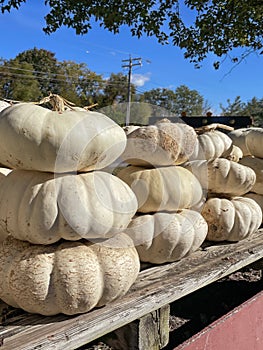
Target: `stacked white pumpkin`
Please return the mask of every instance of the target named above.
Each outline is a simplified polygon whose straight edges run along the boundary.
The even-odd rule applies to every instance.
[[[243,152],[243,157],[240,161],[240,163],[253,169],[256,175],[256,179],[255,183],[251,189],[249,193],[245,194],[245,198],[251,198],[256,201],[263,211],[263,128],[249,127],[251,128],[244,128],[235,130],[229,134],[232,140],[233,144],[238,146]]]
[[[200,248],[207,234],[207,223],[199,212],[193,209],[202,201],[203,193],[199,180],[190,171],[181,166],[190,158],[195,148],[197,140],[196,132],[192,127],[182,123],[172,123],[165,119],[155,125],[140,127],[134,129],[126,128],[127,136],[127,146],[121,158],[130,165],[119,171],[116,175],[128,184],[136,195],[138,202],[138,210],[126,231],[133,240],[142,262],[148,262],[156,264],[177,261]]]
[[[206,239],[212,241],[230,241],[234,242],[242,240],[255,232],[260,227],[262,220],[262,213],[258,204],[252,199],[245,196],[245,194],[252,190],[256,182],[256,173],[246,162],[242,160],[243,153],[238,144],[234,144],[228,134],[220,131],[212,129],[203,133],[198,136],[198,146],[193,155],[193,160],[183,165],[193,172],[199,180],[203,188],[207,193],[207,199],[204,204],[202,210],[202,214],[208,224],[208,233]]]
[[[72,110],[57,112],[32,104],[22,103],[4,109],[0,114],[0,163],[13,170],[6,176],[1,176],[0,187],[0,236],[2,241],[0,245],[0,298],[11,306],[21,308],[29,312],[50,315],[61,313],[74,314],[86,312],[97,306],[102,306],[126,293],[137,277],[140,265],[138,254],[131,239],[123,232],[136,212],[138,206],[136,197],[128,185],[115,176],[101,170],[116,160],[124,150],[127,139],[123,129],[106,116],[100,113],[81,110]]]

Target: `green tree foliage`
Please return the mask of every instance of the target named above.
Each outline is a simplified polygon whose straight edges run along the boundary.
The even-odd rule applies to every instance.
[[[248,116],[248,112],[246,110],[246,105],[243,101],[242,103],[240,96],[237,96],[232,103],[230,99],[227,99],[227,105],[225,106],[224,107],[221,103],[220,106],[222,113],[221,114],[225,116]]]
[[[197,90],[190,90],[187,86],[183,85],[180,85],[175,91],[175,95],[176,105],[177,111],[181,114],[184,110],[184,113],[185,111],[187,116],[197,116],[202,115],[203,110],[204,100],[203,96],[201,96]]]
[[[187,116],[202,115],[204,107],[204,98],[195,90],[189,89],[186,85],[182,85],[177,87],[175,91],[169,89],[163,88],[159,88],[150,90],[145,92],[142,96],[143,101],[153,105],[153,115],[156,115],[156,111],[160,112],[159,107],[164,109],[162,113],[166,114],[161,116],[166,117],[170,115],[181,116],[182,111],[186,112]]]
[[[144,92],[141,98],[144,102],[151,104],[153,110],[152,114],[155,115],[159,114],[161,109],[163,109],[163,114],[166,114],[162,116],[164,116],[168,117],[169,115],[174,113],[178,114],[176,108],[175,92],[173,90],[165,88],[157,88]]]
[[[40,86],[38,81],[35,77],[33,73],[33,68],[32,64],[26,62],[20,63],[16,59],[11,61],[2,60],[0,63],[0,97],[8,99],[22,101],[38,101],[41,95],[41,91]]]
[[[102,107],[111,105],[115,105],[127,101],[128,93],[128,83],[127,76],[121,73],[117,73],[117,74],[112,73],[109,78],[105,80],[104,85],[103,92],[99,98],[99,105]],[[132,101],[135,94],[135,87],[132,83],[131,86],[131,91]]]
[[[221,114],[227,116],[249,116],[252,118],[253,124],[254,126],[258,126],[263,127],[263,98],[259,99],[259,98],[254,97],[249,101],[246,103],[241,101],[240,95],[239,97],[238,95],[232,103],[228,98],[227,102],[227,106],[223,107],[225,106],[220,105],[222,112]]]
[[[81,106],[91,105],[92,104],[97,103],[97,96],[102,87],[103,81],[102,76],[90,71],[85,63],[80,63],[78,64],[72,61],[63,61],[58,63],[59,69],[58,80],[59,84],[58,86],[59,94],[68,100],[75,103],[76,105]]]
[[[263,98],[259,99],[261,98],[254,97],[249,101],[246,103],[241,101],[240,95],[239,97],[238,95],[232,103],[228,98],[227,102],[227,106],[223,107],[224,106],[220,105],[222,112],[221,114],[227,116],[247,116],[251,117],[253,122],[253,126],[258,126],[263,127]]]
[[[55,54],[45,49],[40,49],[34,48],[29,50],[24,51],[16,56],[15,60],[20,64],[26,62],[31,64],[33,68],[32,72],[38,82],[41,89],[42,96],[47,96],[51,90],[54,93],[59,93],[59,82],[58,77],[59,71],[59,67],[57,59],[55,58]]]
[[[149,121],[149,117],[151,116],[152,111],[152,107],[150,104],[138,102],[132,102],[130,105],[130,123],[128,124],[143,125],[148,125]],[[110,105],[108,105],[99,110],[100,111],[105,114],[112,119],[117,123],[121,125],[125,125],[127,109],[127,102],[125,103],[121,103]]]
[[[236,0],[180,0],[140,1],[136,0],[130,1],[125,0],[121,1],[89,0],[74,1],[70,0],[45,0],[45,4],[49,7],[49,11],[45,18],[46,22],[45,32],[49,34],[55,31],[62,26],[66,26],[75,29],[77,34],[85,34],[91,29],[94,22],[98,22],[100,26],[114,33],[118,33],[123,24],[129,27],[133,36],[140,37],[144,34],[148,36],[155,36],[160,43],[164,44],[170,41],[177,46],[185,51],[185,57],[197,65],[211,52],[220,57],[230,52],[237,47],[263,54],[263,4],[261,0],[246,0],[242,1]],[[13,8],[17,9],[28,0],[0,0],[0,8],[3,13]],[[234,63],[243,57],[232,57]],[[215,62],[215,68],[219,68],[219,61]]]
[[[244,112],[248,115],[252,117],[253,121],[255,126],[258,126],[263,127],[263,98],[261,99],[259,99],[255,97],[253,97],[247,104]]]
[[[80,106],[90,105],[96,103],[97,96],[102,89],[103,81],[103,77],[89,70],[86,64],[82,63],[78,64],[72,61],[68,61],[58,62],[53,53],[43,49],[35,49],[25,51],[19,54],[13,60],[0,60],[0,96],[8,99],[28,101],[37,101],[44,97],[49,95],[50,92],[59,94],[70,101]]]

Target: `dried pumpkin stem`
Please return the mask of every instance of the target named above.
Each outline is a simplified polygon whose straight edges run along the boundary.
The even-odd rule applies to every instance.
[[[38,104],[40,105],[46,103],[50,103],[53,111],[57,111],[61,113],[61,112],[65,111],[65,107],[72,109],[75,104],[67,100],[59,95],[50,93],[49,96],[45,97],[41,100],[38,102],[34,102],[34,104]]]
[[[88,110],[98,105],[98,103],[96,103],[86,106],[82,107],[86,110]]]
[[[197,134],[201,134],[206,132],[211,131],[218,129],[222,129],[230,131],[234,130],[234,128],[224,124],[216,123],[211,123],[213,124],[203,126],[199,128],[195,128],[195,132],[196,130]]]

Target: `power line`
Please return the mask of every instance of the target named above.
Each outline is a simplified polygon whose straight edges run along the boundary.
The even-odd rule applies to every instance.
[[[51,73],[51,76],[36,76],[19,73],[14,73],[6,71],[1,71],[1,68],[0,70],[0,77],[3,76],[12,78],[22,78],[22,80],[46,80],[54,82],[67,82],[66,79],[69,78],[73,78],[70,82],[71,84],[76,83],[74,84],[78,84],[82,81],[80,79],[79,81],[79,76],[66,76],[65,74],[65,79],[61,79],[53,78]],[[102,86],[100,87],[111,86],[120,86],[120,82],[109,82],[108,80],[104,79],[105,80],[100,80],[95,78],[93,79],[89,79],[85,77],[86,78],[84,80],[88,83],[92,82],[93,83],[98,83]],[[63,75],[59,75],[62,76],[64,76]]]
[[[130,112],[131,94],[131,78],[132,70],[133,66],[142,66],[142,59],[141,57],[137,58],[131,58],[131,56],[128,58],[130,59],[122,60],[122,62],[128,62],[128,64],[124,64],[123,63],[122,68],[128,68],[128,98],[126,116],[126,123],[125,121],[126,126],[128,126],[130,121]]]

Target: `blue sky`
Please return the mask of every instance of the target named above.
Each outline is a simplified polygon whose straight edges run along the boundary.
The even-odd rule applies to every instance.
[[[27,3],[22,5],[19,10],[15,10],[0,16],[1,46],[0,57],[7,59],[15,58],[17,54],[34,47],[51,51],[59,61],[72,60],[78,63],[83,62],[93,71],[106,77],[113,73],[121,72],[127,74],[127,69],[122,68],[123,60],[128,59],[129,55],[142,58],[142,66],[133,67],[133,81],[137,86],[139,92],[157,88],[168,88],[174,90],[179,86],[183,84],[198,91],[208,102],[214,114],[221,113],[220,104],[227,106],[227,98],[234,102],[235,96],[240,96],[243,102],[247,102],[254,97],[263,98],[263,57],[253,54],[240,64],[235,67],[227,59],[218,71],[213,68],[213,62],[217,59],[211,55],[203,62],[201,69],[195,69],[192,63],[184,59],[182,51],[171,45],[160,45],[155,38],[143,37],[139,39],[132,37],[127,28],[122,28],[119,35],[115,35],[98,27],[91,30],[88,34],[78,37],[72,29],[62,28],[50,35],[45,35],[42,29],[45,24],[44,17],[48,10],[44,5],[44,1],[33,1],[27,0]]]

